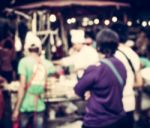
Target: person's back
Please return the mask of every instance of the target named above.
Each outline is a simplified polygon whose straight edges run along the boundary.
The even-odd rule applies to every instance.
[[[89,86],[90,92],[91,92],[91,96],[89,100],[88,101],[86,109],[86,114],[84,118],[84,123],[89,126],[94,127],[101,125],[99,126],[103,127],[106,126],[118,121],[119,120],[126,115],[123,109],[122,100],[121,102],[122,97],[123,87],[120,86],[116,78],[113,73],[106,64],[101,63],[101,65],[99,62],[99,65],[91,66],[85,71],[85,74],[81,80],[78,84],[75,89],[78,94],[83,95],[83,92],[82,92],[84,88],[82,85],[83,81],[85,85]],[[115,65],[117,65],[117,69],[119,72],[119,73],[125,82],[126,79],[126,72],[125,68],[121,62],[117,59],[113,57],[111,58],[107,58]],[[88,81],[92,79],[92,83],[91,81]]]
[[[44,122],[44,114],[45,106],[43,94],[44,94],[46,88],[48,75],[51,74],[55,73],[55,69],[52,63],[48,62],[47,60],[43,59],[40,57],[42,49],[41,43],[39,38],[37,36],[33,36],[33,38],[28,48],[29,55],[20,60],[18,69],[18,73],[20,76],[20,82],[21,86],[19,86],[18,93],[18,97],[15,109],[12,117],[13,121],[15,121],[19,118],[18,117],[20,111],[20,128],[25,128],[30,121],[32,121],[34,122],[32,127],[34,127],[43,128]],[[36,114],[36,119],[35,117]]]
[[[41,59],[41,62],[38,62],[34,57],[30,56],[22,58],[19,64],[19,68],[18,70],[19,74],[24,74],[26,76],[27,84],[28,84],[29,82],[30,86],[25,93],[26,93],[26,97],[25,97],[21,107],[21,112],[31,111],[35,111],[34,97],[36,97],[33,95],[40,95],[44,93],[46,79],[48,74],[52,74],[55,73],[55,69],[52,64],[48,61],[44,59]],[[37,109],[36,111],[43,111],[45,109],[45,105],[43,99],[39,99],[40,102],[38,102]]]
[[[133,89],[136,85],[136,87],[142,86],[142,78],[140,72],[139,73],[140,67],[140,60],[138,56],[130,47],[126,45],[126,41],[128,40],[128,28],[126,24],[122,23],[116,23],[112,25],[112,29],[118,33],[120,40],[119,46],[118,50],[115,55],[124,65],[127,71],[127,79],[125,87],[123,93],[123,100],[124,110],[126,111],[127,115],[126,119],[128,120],[127,124],[128,124],[127,128],[128,127],[132,128],[133,126],[133,112],[135,109],[135,94]]]
[[[136,73],[137,72],[140,70],[140,61],[138,55],[129,47],[124,45],[120,45],[118,48],[118,51],[116,52],[115,57],[119,59],[124,65],[126,67],[127,73],[127,78],[125,87],[123,93],[123,102],[125,111],[127,111],[127,112],[135,110],[135,94],[133,89],[135,81],[135,75],[126,57],[125,57],[126,55],[131,62]]]
[[[122,93],[126,80],[126,70],[123,64],[118,59],[113,56],[118,46],[118,35],[113,31],[109,29],[105,29],[98,33],[97,38],[97,50],[105,55],[105,59],[100,62],[96,65],[91,66],[85,70],[85,72],[83,76],[79,81],[75,87],[75,91],[77,95],[81,96],[82,98],[86,97],[87,92],[90,92],[90,97],[87,98],[86,113],[84,117],[83,128],[123,128],[125,123],[121,121],[124,118],[125,114],[123,107],[122,100]],[[109,64],[104,62],[106,61],[110,63]]]

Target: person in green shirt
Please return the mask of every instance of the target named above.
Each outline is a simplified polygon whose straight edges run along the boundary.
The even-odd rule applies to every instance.
[[[20,76],[20,86],[18,92],[18,97],[17,101],[16,106],[13,113],[12,118],[14,121],[18,119],[18,116],[20,116],[20,128],[26,128],[27,125],[30,120],[31,119],[32,119],[33,125],[32,127],[37,128],[43,128],[44,116],[45,105],[43,95],[46,87],[46,83],[48,75],[53,74],[56,72],[55,68],[51,62],[45,59],[41,59],[40,55],[41,51],[41,43],[39,38],[35,36],[33,36],[30,44],[28,44],[29,50],[29,55],[20,60],[18,68],[18,72]]]
[[[149,68],[150,66],[150,43],[149,45],[148,43],[145,51],[146,55],[145,56],[141,56],[140,59],[142,68]]]
[[[141,61],[142,68],[145,68],[150,67],[150,60],[146,57],[140,57],[140,61]]]

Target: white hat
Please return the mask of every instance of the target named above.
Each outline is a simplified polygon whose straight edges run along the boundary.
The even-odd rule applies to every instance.
[[[85,34],[83,30],[79,29],[73,29],[70,31],[71,37],[71,42],[74,44],[83,44],[85,41]]]
[[[39,48],[40,52],[42,49],[42,44],[40,38],[36,36],[33,32],[29,31],[26,36],[25,40],[25,44],[24,47],[25,52],[29,52],[29,48]]]

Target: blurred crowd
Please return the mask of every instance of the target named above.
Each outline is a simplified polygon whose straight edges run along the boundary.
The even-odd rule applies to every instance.
[[[34,128],[44,128],[44,116],[45,106],[44,99],[42,96],[47,88],[47,77],[65,75],[65,71],[59,70],[55,67],[59,66],[63,69],[69,68],[69,73],[75,73],[78,81],[74,89],[76,94],[82,98],[87,102],[85,110],[85,114],[83,120],[83,128],[133,128],[135,123],[138,119],[137,118],[141,116],[143,120],[138,125],[142,128],[149,128],[150,126],[149,108],[145,108],[142,113],[137,113],[137,105],[139,101],[135,94],[135,90],[141,89],[150,84],[149,71],[150,73],[150,28],[139,28],[139,31],[135,35],[134,39],[130,38],[128,27],[124,23],[118,22],[113,24],[108,28],[101,28],[94,32],[86,35],[86,32],[82,29],[77,28],[70,31],[71,40],[72,44],[66,55],[60,59],[54,60],[50,60],[46,59],[44,50],[40,38],[29,30],[25,23],[21,23],[17,26],[18,31],[17,35],[15,26],[11,20],[1,18],[0,21],[0,105],[0,128],[11,128],[14,122],[20,119],[20,128],[26,128],[28,121],[32,118]],[[20,80],[20,84],[18,92],[17,102],[13,111],[11,108],[11,96],[9,91],[4,89],[5,84],[16,80]],[[150,104],[149,99],[147,104]]]

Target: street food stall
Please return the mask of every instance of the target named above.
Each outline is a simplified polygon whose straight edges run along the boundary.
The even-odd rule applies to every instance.
[[[102,13],[107,6],[107,12],[109,12],[111,19],[113,15],[111,12],[115,10],[119,11],[123,8],[128,8],[131,6],[127,3],[123,3],[119,2],[108,1],[76,0],[70,0],[66,1],[58,0],[52,0],[50,1],[45,1],[16,6],[10,9],[4,9],[7,11],[11,11],[17,14],[19,20],[23,17],[28,21],[31,31],[41,38],[41,40],[48,59],[53,59],[53,55],[59,53],[61,54],[56,56],[56,59],[60,58],[68,54],[68,40],[67,36],[71,28],[72,30],[71,24],[75,25],[80,24],[78,27],[86,28],[86,26],[83,22],[90,14],[91,18],[87,21],[89,26],[95,25],[99,25],[99,17],[96,15],[107,15]],[[82,119],[83,112],[80,107],[82,103],[77,103],[83,101],[75,95],[74,91],[74,87],[77,82],[77,78],[75,73],[70,71],[69,74],[64,73],[60,73],[58,78],[53,76],[48,78],[48,88],[46,94],[45,101],[47,105],[47,111],[46,109],[47,119],[49,123],[50,121],[50,125],[54,124],[53,128],[63,123],[80,119]],[[16,96],[19,83],[18,81],[14,81],[6,87],[12,94],[12,108],[16,101]],[[104,20],[104,25],[109,25],[109,21],[106,16]],[[127,18],[125,12],[122,17],[122,20],[126,22]],[[116,22],[116,16],[112,21]]]

